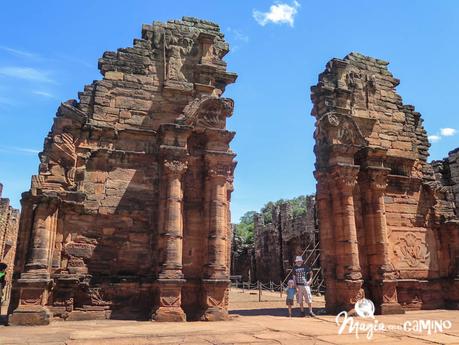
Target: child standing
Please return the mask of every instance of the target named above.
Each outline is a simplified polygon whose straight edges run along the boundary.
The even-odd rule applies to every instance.
[[[287,307],[288,305],[288,309],[289,317],[293,316],[292,315],[292,307],[294,302],[294,298],[296,291],[295,285],[293,280],[289,280],[287,284],[286,293],[287,293],[286,302]]]

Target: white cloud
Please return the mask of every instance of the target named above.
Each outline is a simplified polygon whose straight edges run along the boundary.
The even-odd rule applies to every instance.
[[[40,57],[37,54],[26,51],[13,48],[5,46],[0,46],[0,49],[12,55],[13,55],[24,58],[34,59],[38,59]]]
[[[441,140],[442,137],[447,137],[456,135],[458,132],[456,129],[452,128],[441,128],[439,133],[427,136],[430,142],[435,143]]]
[[[249,36],[244,34],[239,30],[228,27],[227,31],[229,32],[234,39],[235,40],[240,41],[246,43],[248,43],[249,39]]]
[[[55,83],[55,81],[49,77],[49,73],[34,68],[28,67],[21,67],[12,66],[8,67],[0,67],[0,75],[15,78],[27,80],[32,81],[48,83]]]
[[[50,93],[43,91],[37,90],[32,91],[33,94],[44,97],[50,98],[54,98],[54,95]]]
[[[264,26],[270,22],[276,24],[287,24],[293,27],[294,23],[294,18],[297,13],[300,6],[299,2],[295,0],[291,5],[284,3],[279,3],[271,5],[269,12],[263,12],[255,10],[253,12],[253,18],[262,26]]]
[[[441,136],[439,135],[429,135],[428,138],[428,140],[432,142],[432,143],[439,142],[437,141],[441,140]]]
[[[457,130],[453,128],[443,128],[439,130],[441,131],[440,132],[442,136],[455,136],[453,135],[457,134]]]
[[[30,154],[37,154],[41,151],[40,150],[28,148],[14,147],[4,146],[0,146],[0,150],[3,152],[10,153],[15,153],[20,152]]]

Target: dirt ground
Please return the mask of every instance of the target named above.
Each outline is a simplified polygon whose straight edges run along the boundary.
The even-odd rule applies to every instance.
[[[339,328],[335,321],[336,316],[321,314],[324,303],[323,298],[316,296],[314,305],[317,318],[301,317],[296,309],[293,318],[288,318],[284,299],[277,293],[263,292],[262,301],[258,302],[258,293],[232,289],[230,296],[230,306],[231,320],[223,322],[164,323],[110,320],[96,321],[57,321],[48,326],[22,327],[0,326],[0,344],[22,344],[115,345],[184,344],[190,345],[207,344],[363,344],[371,343],[380,344],[459,344],[459,311],[436,310],[432,311],[413,311],[404,315],[384,316],[376,316],[375,320],[354,318],[354,327],[356,322],[380,325],[385,324],[386,331],[376,331],[371,339],[367,339],[367,328],[358,332],[358,338],[355,331],[349,333],[349,327],[346,327],[342,334],[338,334]],[[418,324],[418,320],[437,320],[445,320],[443,332],[413,331]],[[408,322],[409,331],[403,331],[402,326]]]

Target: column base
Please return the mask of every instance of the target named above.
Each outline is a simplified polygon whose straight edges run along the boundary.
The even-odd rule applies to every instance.
[[[397,286],[397,282],[398,281],[394,280],[385,279],[381,281],[376,280],[371,287],[371,293],[374,299],[373,302],[375,304],[376,314],[386,315],[397,314],[404,314],[405,312],[401,305],[398,303]]]
[[[185,322],[186,320],[186,315],[182,309],[181,307],[161,307],[156,310],[156,311],[153,316],[152,320],[159,322]]]
[[[337,313],[343,311],[349,312],[354,310],[355,304],[358,300],[365,298],[365,293],[362,288],[363,280],[336,280],[335,283],[336,302],[335,310]]]
[[[228,310],[227,312],[228,302],[228,288],[230,281],[226,279],[203,279],[202,283],[203,291],[203,300],[202,298],[203,313],[200,319],[203,321],[223,321],[229,319]]]
[[[159,287],[158,295],[159,299],[157,303],[158,307],[152,316],[152,319],[159,322],[179,322],[186,321],[186,315],[181,306],[181,291],[182,287],[185,282],[185,279],[158,279]]]
[[[48,325],[53,316],[53,314],[46,307],[42,306],[19,306],[8,318],[8,324],[15,326],[29,326],[44,325]]]

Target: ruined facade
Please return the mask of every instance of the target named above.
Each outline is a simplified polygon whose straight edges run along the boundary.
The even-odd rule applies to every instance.
[[[2,198],[3,185],[0,182],[0,263],[3,263],[7,265],[6,274],[5,278],[7,283],[3,291],[2,299],[6,305],[9,300],[12,282],[12,277],[18,232],[19,224],[19,210],[13,208],[10,204],[10,200],[6,198]],[[1,299],[0,304],[1,306]]]
[[[401,313],[406,309],[459,308],[459,226],[457,210],[454,204],[454,192],[457,199],[457,153],[452,152],[444,162],[427,164],[429,142],[419,113],[410,105],[404,105],[394,88],[400,83],[387,69],[388,62],[352,53],[343,59],[333,59],[327,65],[316,86],[312,87],[313,115],[316,119],[315,139],[317,198],[322,264],[326,282],[326,306],[329,311],[349,310],[357,300],[365,296],[373,301],[379,313]]]
[[[237,75],[226,71],[226,64],[223,60],[229,49],[218,26],[210,22],[188,17],[182,19],[142,26],[142,39],[135,39],[132,47],[104,53],[98,64],[104,78],[86,86],[79,96],[79,101],[67,101],[59,107],[51,130],[45,141],[38,175],[32,177],[31,190],[23,194],[18,251],[9,320],[9,324],[47,324],[52,317],[70,320],[117,318],[154,319],[158,321],[181,321],[187,319],[218,320],[227,317],[230,249],[230,222],[229,207],[235,163],[229,144],[235,133],[226,130],[226,119],[233,114],[233,100],[221,97],[226,86],[236,80]]]
[[[308,246],[311,248],[315,245],[318,239],[318,229],[315,214],[315,200],[314,196],[307,196],[305,204],[305,212],[294,216],[292,205],[286,202],[272,208],[272,219],[265,222],[263,214],[258,213],[254,215],[254,243],[252,248],[243,248],[238,253],[234,248],[232,252],[236,254],[232,261],[233,265],[232,273],[236,275],[242,275],[244,281],[252,281],[273,282],[279,285],[279,281],[284,279],[292,265],[296,255],[301,255]],[[319,260],[313,263],[315,267],[319,267]],[[310,264],[314,261],[311,255]]]

